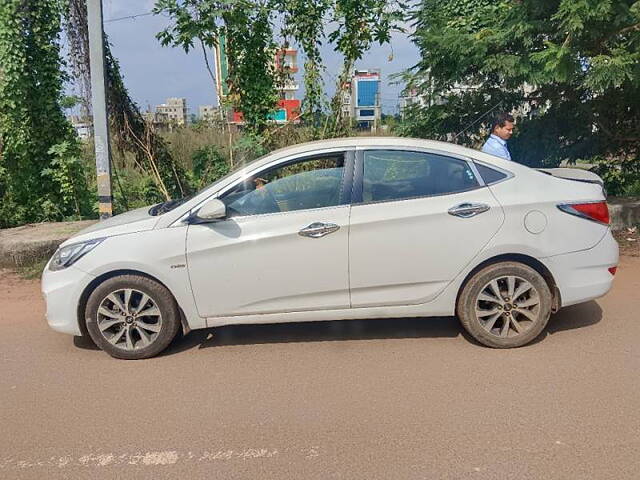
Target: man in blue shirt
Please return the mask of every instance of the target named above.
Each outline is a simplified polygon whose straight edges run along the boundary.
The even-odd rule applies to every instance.
[[[499,113],[494,119],[492,123],[491,134],[483,146],[482,151],[511,161],[511,156],[507,146],[506,141],[512,136],[514,125],[514,117],[507,113]]]

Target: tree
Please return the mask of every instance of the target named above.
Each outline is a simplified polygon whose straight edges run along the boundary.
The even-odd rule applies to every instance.
[[[228,44],[230,101],[233,107],[242,113],[248,127],[253,133],[262,134],[267,125],[266,115],[275,109],[277,99],[278,71],[272,66],[277,45],[299,44],[306,56],[305,69],[305,98],[303,102],[303,119],[312,122],[325,104],[321,76],[323,68],[319,49],[326,37],[344,57],[343,78],[373,42],[385,43],[389,41],[391,32],[400,18],[401,3],[386,0],[156,0],[155,12],[169,15],[173,21],[169,27],[159,33],[158,37],[163,45],[181,46],[186,52],[198,45],[203,49],[215,46],[219,35],[225,33]],[[331,25],[333,30],[326,35],[325,24]],[[336,119],[340,117],[342,109],[336,109]]]
[[[413,106],[407,111],[401,133],[406,135],[451,139],[454,134],[462,132],[455,140],[475,147],[485,133],[489,115],[482,117],[490,109],[512,111],[518,115],[517,136],[510,142],[513,158],[528,165],[557,165],[560,161],[599,157],[623,163],[639,162],[640,126],[640,2],[631,0],[564,0],[544,1],[432,0],[422,2],[413,13],[416,29],[413,38],[421,53],[421,60],[407,75],[408,83],[426,97],[427,107]]]
[[[86,183],[78,160],[79,150],[75,134],[63,114],[60,102],[62,90],[63,77],[59,43],[61,2],[57,0],[2,0],[0,6],[0,228],[32,221],[51,219],[59,220],[71,215],[80,215],[90,212],[91,206],[87,196]]]
[[[122,152],[132,152],[137,169],[150,175],[159,194],[152,200],[179,198],[190,192],[184,168],[172,158],[165,142],[144,120],[139,108],[131,98],[125,86],[118,61],[112,54],[107,37],[104,35],[106,91],[111,134],[114,145]],[[87,12],[86,0],[64,0],[68,5],[64,13],[66,31],[69,48],[69,62],[78,89],[88,114],[91,101],[91,88]]]

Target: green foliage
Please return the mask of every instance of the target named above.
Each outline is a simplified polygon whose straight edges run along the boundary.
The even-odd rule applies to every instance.
[[[65,95],[63,95],[60,101],[60,104],[61,108],[66,109],[72,109],[78,105],[83,101],[80,97],[73,95],[69,96]]]
[[[73,212],[76,219],[80,219],[94,214],[93,207],[97,199],[92,197],[89,192],[85,173],[89,166],[82,161],[78,141],[65,141],[50,148],[48,154],[52,156],[50,166],[43,169],[41,173],[42,177],[50,180],[56,187],[57,195],[55,200],[47,199],[43,200],[43,211],[46,212],[44,220],[55,220],[69,217],[68,212]]]
[[[241,165],[250,162],[261,156],[266,154],[269,150],[265,145],[265,138],[250,131],[248,131],[237,139],[232,147],[234,152],[234,156],[237,160],[237,164]]]
[[[189,192],[184,169],[172,158],[164,141],[144,120],[138,107],[129,95],[120,72],[119,64],[107,46],[109,42],[105,42],[105,55],[107,87],[107,100],[110,116],[110,130],[116,148],[123,152],[128,151],[135,155],[138,169],[151,174],[157,189],[162,195],[165,200],[182,197]]]
[[[139,208],[167,200],[159,189],[154,177],[145,172],[142,172],[136,169],[129,168],[118,171],[113,191],[114,209],[114,213],[121,213],[131,209]]]
[[[421,61],[407,76],[408,84],[424,95],[428,107],[410,109],[399,131],[404,135],[450,139],[465,129],[455,140],[476,148],[485,139],[490,115],[483,116],[491,109],[515,112],[517,119],[516,135],[510,142],[513,159],[529,165],[557,165],[563,160],[573,161],[596,156],[609,159],[624,158],[639,162],[640,123],[640,2],[631,0],[558,0],[544,3],[536,0],[505,1],[470,0],[435,0],[422,2],[413,12],[416,28],[413,38],[421,53]]]
[[[230,168],[228,162],[221,153],[219,148],[213,145],[197,149],[192,156],[193,174],[194,183],[196,188],[200,189],[213,182],[221,178],[229,172]]]
[[[229,72],[230,92],[239,111],[243,113],[243,117],[248,127],[258,133],[262,132],[266,127],[268,122],[267,117],[269,113],[273,112],[278,98],[276,90],[275,71],[273,60],[276,47],[273,37],[271,13],[267,7],[255,6],[247,6],[240,4],[224,15],[229,63]]]
[[[287,46],[289,42],[289,37],[293,38],[299,43],[306,58],[304,65],[305,74],[304,76],[305,96],[302,106],[301,116],[312,122],[323,108],[324,100],[324,87],[321,74],[323,69],[320,47],[324,38],[324,19],[330,10],[333,3],[329,0],[281,0],[278,7],[285,15],[283,34]]]
[[[204,50],[204,46],[214,47],[220,34],[226,34],[229,59],[228,79],[230,94],[229,101],[234,108],[241,112],[248,127],[258,134],[267,126],[267,115],[275,109],[277,98],[273,60],[275,45],[273,40],[272,11],[263,3],[257,3],[240,0],[157,0],[154,12],[168,14],[175,22],[157,35],[162,45],[180,46],[187,52],[194,48],[197,41]]]
[[[61,179],[76,173],[75,154],[69,156],[51,147],[66,144],[70,150],[75,141],[75,134],[63,115],[60,103],[63,79],[59,40],[62,5],[61,0],[3,0],[0,5],[0,228],[47,219],[61,219],[87,211],[85,183],[79,178],[73,180],[75,192],[71,198],[68,191],[60,191]],[[50,173],[59,168],[67,168],[66,174]]]
[[[608,194],[614,196],[640,196],[640,163],[632,161],[615,161],[604,159],[599,157],[594,159],[596,165],[592,170],[603,178],[605,185]]]

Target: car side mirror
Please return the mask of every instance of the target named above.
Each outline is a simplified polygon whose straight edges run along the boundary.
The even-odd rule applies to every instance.
[[[194,216],[197,223],[202,223],[211,222],[222,219],[226,217],[226,206],[221,200],[217,199],[212,199],[207,202],[196,212]]]

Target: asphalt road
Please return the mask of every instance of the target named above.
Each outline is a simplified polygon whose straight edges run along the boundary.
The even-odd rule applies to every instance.
[[[146,361],[119,361],[46,327],[38,282],[22,280],[5,272],[0,276],[0,478],[52,478],[329,479],[636,479],[640,477],[640,258],[623,257],[614,290],[603,299],[563,310],[552,318],[546,334],[532,346],[503,352],[478,346],[463,335],[456,319],[408,319],[228,327],[193,333],[179,340],[164,356]]]

